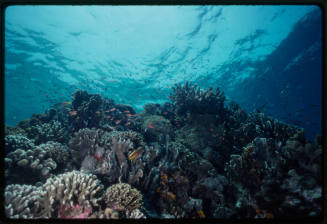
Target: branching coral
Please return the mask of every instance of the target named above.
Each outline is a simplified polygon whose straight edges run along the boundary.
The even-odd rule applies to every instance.
[[[26,137],[20,134],[16,134],[18,135],[6,135],[5,138],[5,149],[6,153],[8,153],[18,149],[26,150],[31,149],[34,147],[34,141],[29,139]]]
[[[103,133],[104,132],[100,129],[92,129],[84,128],[86,129],[82,129],[75,133],[74,137],[70,139],[69,146],[70,146],[73,159],[74,162],[78,165],[82,162],[86,155],[93,155],[93,153],[95,153],[96,148],[99,147],[100,138]]]
[[[192,114],[194,113],[199,114],[219,114],[224,108],[225,95],[218,88],[215,90],[211,87],[205,91],[201,90],[197,85],[193,85],[187,82],[183,85],[181,84],[177,84],[172,88],[173,92],[169,97],[172,100],[175,107],[178,115],[187,115],[188,112]]]
[[[28,219],[37,218],[36,214],[40,211],[41,208],[40,205],[42,189],[34,186],[28,185],[18,185],[8,185],[5,190],[4,196],[5,200],[5,213],[8,218],[15,218],[13,219],[19,218]]]
[[[98,94],[89,94],[85,91],[77,90],[77,91],[73,93],[72,109],[74,109],[69,113],[71,114],[70,119],[71,123],[72,121],[74,131],[76,131],[82,128],[87,128],[98,127],[101,119],[101,115],[102,105],[103,102],[100,95]]]
[[[107,189],[105,194],[106,202],[107,207],[117,211],[127,211],[125,210],[133,211],[133,210],[141,208],[143,204],[142,194],[136,189],[131,187],[129,184],[123,183],[119,183],[121,184],[115,184],[111,186]]]
[[[44,143],[48,141],[56,141],[62,143],[66,143],[69,137],[69,133],[66,129],[59,121],[53,120],[48,123],[44,123],[39,125],[34,126],[34,132],[35,132],[33,137],[35,140],[36,144]]]
[[[37,180],[41,180],[49,177],[50,173],[55,173],[59,171],[64,169],[65,167],[69,168],[69,152],[67,147],[59,143],[50,141],[45,144],[41,144],[33,149],[26,150],[18,149],[8,154],[5,159],[6,169],[6,175],[7,181],[15,183],[25,183],[25,179],[29,179],[29,183]],[[19,176],[23,173],[30,169],[31,172],[26,175],[24,174],[23,178]]]
[[[145,131],[146,132],[146,136],[149,136],[148,140],[153,141],[157,141],[161,142],[164,138],[164,136],[168,135],[172,136],[174,134],[173,131],[173,127],[169,120],[168,120],[162,116],[154,115],[149,115],[151,116],[146,116],[143,118],[143,122],[142,127]]]
[[[105,175],[108,181],[112,183],[119,181],[124,181],[132,184],[138,182],[139,178],[143,178],[143,171],[144,163],[142,158],[144,142],[140,134],[132,131],[122,132],[116,131],[110,132],[105,132],[99,129],[81,129],[70,142],[73,158],[78,167],[82,170],[99,174]]]
[[[83,172],[74,171],[70,172],[64,173],[52,178],[47,179],[46,183],[43,185],[44,191],[42,195],[43,199],[42,204],[44,208],[43,213],[40,215],[43,217],[54,217],[59,210],[64,206],[70,206],[70,208],[78,206],[82,207],[85,209],[97,207],[100,205],[98,203],[101,199],[101,194],[103,186],[100,182],[95,175],[82,173]],[[83,209],[80,211],[84,212]]]

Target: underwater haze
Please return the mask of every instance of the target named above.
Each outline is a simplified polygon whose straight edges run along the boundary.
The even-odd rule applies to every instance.
[[[25,6],[8,6],[5,11],[5,139],[6,215],[10,218],[213,218],[223,219],[244,218],[272,219],[315,217],[321,216],[322,89],[322,10],[316,5],[276,5],[118,6]],[[22,198],[27,201],[22,207],[19,202]]]

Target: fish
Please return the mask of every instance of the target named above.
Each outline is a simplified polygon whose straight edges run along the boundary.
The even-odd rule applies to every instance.
[[[108,119],[112,117],[109,115],[106,116],[107,120]]]
[[[128,159],[132,161],[133,161],[138,158],[139,158],[142,152],[143,152],[142,148],[139,148],[135,150],[128,155]]]
[[[75,110],[71,111],[68,113],[72,116],[73,116],[77,115],[77,111]]]
[[[115,124],[119,124],[121,121],[122,120],[117,120],[116,119]]]
[[[200,218],[205,218],[206,217],[203,211],[204,210],[197,210],[197,214],[198,214]]]
[[[269,220],[270,219],[274,218],[274,215],[272,213],[266,212],[266,216]]]
[[[98,162],[102,163],[103,161],[103,160],[100,156],[95,153],[93,156],[94,156],[94,159],[95,157],[98,161]]]
[[[164,173],[161,177],[161,179],[165,182],[169,181],[168,180],[168,175]]]
[[[147,125],[145,126],[152,129],[155,128],[154,126],[150,124],[151,125]]]
[[[116,110],[116,108],[111,108],[109,111],[111,112]]]
[[[129,120],[126,124],[127,126],[131,124],[131,122]]]
[[[98,111],[94,112],[98,115],[100,115],[100,112]]]
[[[212,128],[209,129],[211,132],[215,130]]]
[[[171,200],[175,200],[176,199],[176,195],[174,193],[170,192],[169,191],[169,196],[173,199]]]
[[[130,113],[130,111],[129,110],[125,110],[124,113]]]

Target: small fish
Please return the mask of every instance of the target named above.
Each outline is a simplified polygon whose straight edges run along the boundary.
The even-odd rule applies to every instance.
[[[174,193],[170,192],[169,191],[169,196],[173,199],[171,200],[175,200],[176,199],[176,195]]]
[[[150,124],[151,125],[147,125],[145,126],[152,129],[155,128],[154,126]]]
[[[212,128],[209,129],[211,132],[215,130]]]
[[[166,182],[168,181],[168,175],[164,173],[161,177],[162,180]]]
[[[128,159],[132,161],[133,161],[138,158],[139,158],[139,157],[143,151],[141,148],[139,148],[135,150],[129,154]]]
[[[114,124],[119,124],[121,121],[122,120],[118,120],[114,122],[116,123]]]
[[[71,116],[73,116],[77,115],[77,111],[75,110],[69,112]]]
[[[133,115],[129,114],[126,114],[127,117],[131,117]]]
[[[266,215],[267,218],[270,219],[274,218],[274,215],[271,213],[267,212]]]
[[[126,124],[126,126],[130,125],[131,123],[129,120]]]
[[[124,111],[124,113],[131,113],[129,112],[131,111],[128,110]]]
[[[165,111],[163,114],[167,115],[169,113]]]
[[[111,108],[109,111],[111,112],[116,110],[116,108]]]
[[[98,115],[100,115],[100,112],[98,111],[94,112]]]
[[[206,217],[203,211],[204,210],[197,210],[197,214],[198,214],[200,218],[205,218]]]
[[[103,161],[103,160],[100,156],[95,153],[93,156],[98,160],[98,162],[102,163]]]
[[[106,116],[107,120],[108,119],[112,117],[109,115]]]

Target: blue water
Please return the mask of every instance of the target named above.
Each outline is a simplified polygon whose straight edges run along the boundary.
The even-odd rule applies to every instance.
[[[258,110],[290,124],[304,128],[307,136],[311,139],[322,131],[322,50],[321,9],[316,6],[293,6],[11,6],[6,9],[5,16],[5,121],[7,125],[15,125],[20,121],[31,117],[32,113],[42,113],[55,103],[71,100],[71,94],[77,89],[84,89],[91,93],[99,93],[104,97],[113,98],[116,103],[124,103],[132,105],[139,112],[147,102],[162,103],[168,101],[168,96],[174,83],[182,82],[188,80],[204,88],[210,86],[219,87],[224,91],[228,101],[236,101],[248,112]]]

